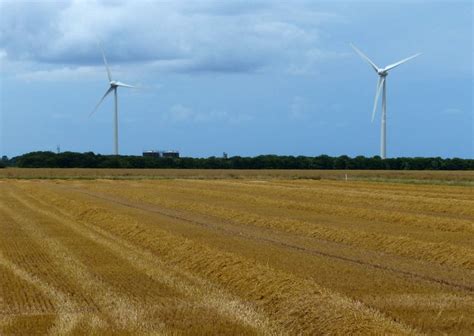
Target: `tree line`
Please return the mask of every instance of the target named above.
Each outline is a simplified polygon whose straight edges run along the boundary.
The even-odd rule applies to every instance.
[[[102,155],[91,152],[82,153],[68,152],[57,153],[45,151],[41,152],[32,152],[9,159],[3,156],[0,167],[8,166],[26,168],[170,168],[193,169],[356,169],[369,170],[373,169],[384,170],[474,170],[474,159],[429,157],[406,157],[382,159],[378,156],[371,157],[357,156],[352,158],[345,155],[336,157],[322,155],[313,157],[305,156],[293,156],[263,155],[252,157],[245,157],[235,156],[227,158],[212,157],[204,158],[193,158],[189,157],[175,158],[161,158],[137,156],[124,156]]]

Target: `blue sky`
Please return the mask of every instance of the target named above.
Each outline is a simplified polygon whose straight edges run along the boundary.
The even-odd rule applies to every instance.
[[[348,43],[353,42],[381,67],[421,51],[423,55],[393,70],[387,79],[387,157],[409,156],[474,157],[473,90],[473,5],[471,1],[391,1],[383,2],[335,1],[179,1],[169,2],[147,1],[10,1],[0,0],[0,155],[13,156],[36,150],[63,150],[109,154],[113,152],[113,102],[110,96],[90,119],[89,114],[109,85],[97,41],[102,40],[114,79],[141,86],[140,90],[119,90],[120,154],[140,155],[146,149],[177,149],[185,156],[204,157],[223,154],[249,156],[264,154],[297,155],[379,155],[380,139],[380,109],[374,122],[370,120],[377,76],[369,66],[354,53]]]

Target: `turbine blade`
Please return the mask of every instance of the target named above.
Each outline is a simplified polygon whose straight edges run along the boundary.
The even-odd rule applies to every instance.
[[[390,65],[387,66],[383,69],[386,71],[390,70],[412,59],[417,57],[422,54],[420,53],[418,53],[414,55],[404,59],[400,61]]]
[[[137,87],[127,84],[126,84],[122,82],[116,82],[116,85],[122,87],[132,88],[136,88]]]
[[[111,74],[106,58],[105,53],[101,44],[102,43],[98,43],[99,47],[101,50],[102,55],[103,59],[106,69],[109,80],[110,81],[112,81],[112,77]]]
[[[353,49],[358,53],[360,57],[367,61],[373,68],[377,73],[379,70],[379,69],[375,63],[371,60],[363,53],[356,47],[352,44],[350,44]]]
[[[378,99],[380,95],[381,91],[382,88],[385,81],[385,77],[379,77],[374,103],[373,111],[372,116],[371,122],[375,121],[374,120],[377,107]]]
[[[106,97],[108,94],[114,90],[114,87],[110,86],[108,90],[107,90],[103,96],[89,115],[89,117],[95,112]]]

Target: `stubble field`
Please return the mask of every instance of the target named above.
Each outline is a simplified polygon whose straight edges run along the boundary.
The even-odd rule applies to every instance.
[[[263,334],[267,335],[324,334],[443,334],[470,335],[474,333],[474,193],[472,172],[417,173],[354,172],[210,171],[163,171],[157,172],[46,170],[42,171],[5,169],[0,180],[0,335],[165,334]]]

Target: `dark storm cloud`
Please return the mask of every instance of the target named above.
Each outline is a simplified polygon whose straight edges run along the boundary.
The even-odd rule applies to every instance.
[[[125,2],[115,1],[89,2],[74,1],[65,3],[30,2],[24,5],[6,1],[1,4],[2,19],[0,25],[0,48],[10,60],[31,62],[41,64],[60,64],[71,66],[99,64],[101,60],[97,45],[98,40],[103,41],[108,58],[115,63],[161,63],[162,69],[171,64],[170,71],[215,72],[252,72],[262,67],[287,65],[293,67],[306,60],[307,55],[318,49],[318,13],[305,7],[301,4],[290,8],[261,1],[257,2],[239,1],[226,2],[216,1],[190,3],[186,2],[163,3],[153,2]],[[308,27],[308,15],[316,21]],[[298,24],[298,18],[302,19],[302,24]]]

